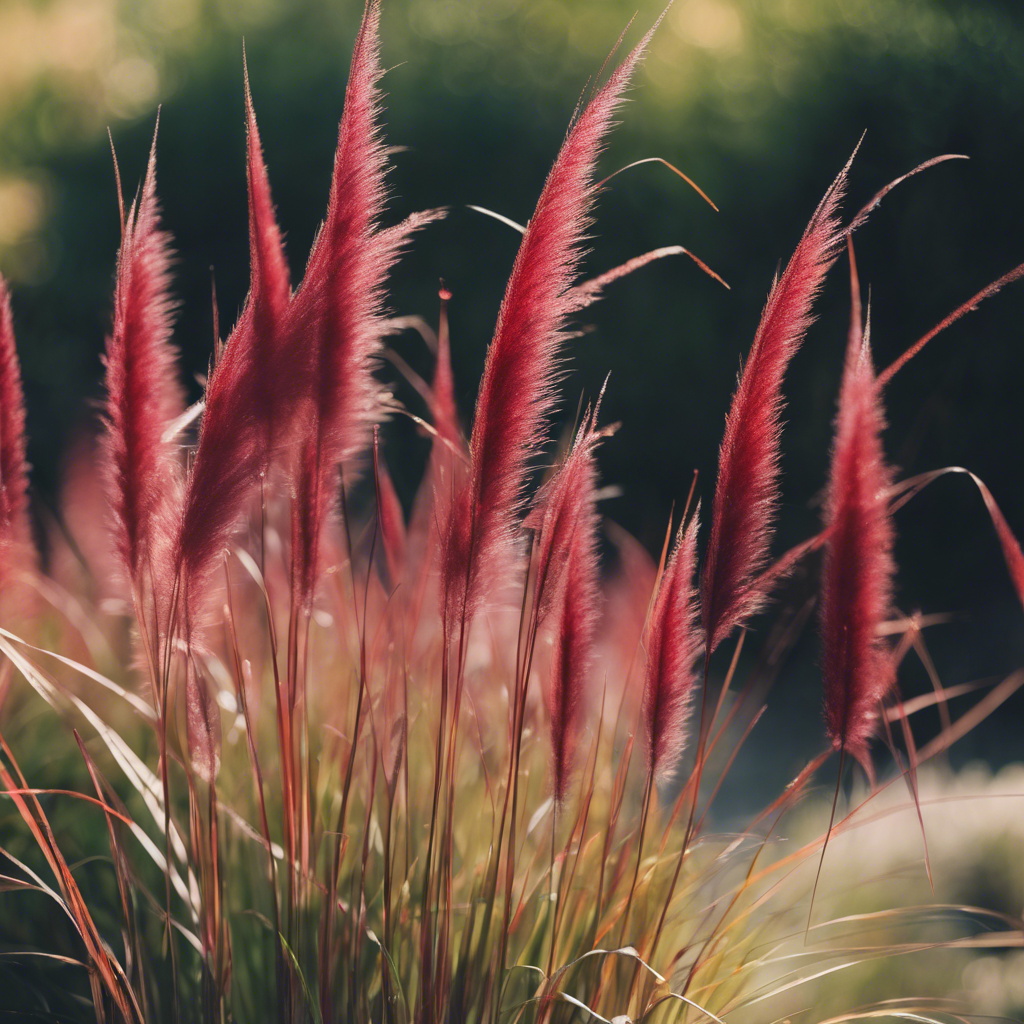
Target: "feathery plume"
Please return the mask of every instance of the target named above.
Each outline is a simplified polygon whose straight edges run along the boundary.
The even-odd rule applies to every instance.
[[[160,228],[156,184],[156,136],[155,132],[142,192],[129,211],[117,261],[113,329],[106,346],[105,471],[113,514],[116,547],[129,577],[137,585],[146,561],[155,557],[166,526],[162,518],[171,497],[177,493],[180,480],[180,462],[177,447],[166,431],[183,411],[183,393],[177,378],[176,351],[170,342],[173,304],[169,296],[169,236]]]
[[[28,512],[28,466],[26,461],[24,397],[16,348],[9,292],[5,280],[0,275],[0,590],[8,590],[10,574],[27,553],[31,540]]]
[[[538,625],[545,620],[561,593],[576,531],[594,501],[596,486],[595,452],[605,433],[594,428],[594,414],[588,411],[573,443],[560,468],[541,490],[525,526],[537,529],[535,603]]]
[[[647,662],[642,711],[647,743],[647,766],[650,777],[659,782],[669,780],[675,771],[686,742],[688,720],[697,679],[695,665],[701,649],[695,582],[696,542],[699,520],[699,503],[688,526],[680,525],[673,553],[665,570],[652,611],[647,638]]]
[[[353,54],[339,133],[327,216],[315,242],[302,283],[293,300],[293,331],[307,342],[308,399],[298,457],[293,524],[294,587],[300,604],[310,602],[318,573],[322,527],[334,498],[337,467],[367,448],[370,428],[379,408],[379,387],[372,374],[384,331],[383,288],[386,276],[413,232],[443,214],[439,211],[417,214],[386,230],[377,227],[384,209],[387,154],[379,124],[381,111],[379,41],[379,2],[368,0]]]
[[[811,307],[837,254],[843,237],[837,211],[856,150],[820,202],[783,273],[772,286],[746,365],[741,373],[727,418],[721,447],[710,535],[701,580],[702,618],[708,657],[740,623],[757,611],[767,594],[756,578],[767,563],[779,498],[779,461],[783,403],[782,383],[787,368],[812,321]]]
[[[274,456],[274,447],[287,432],[286,417],[295,404],[298,379],[291,359],[286,358],[286,319],[290,297],[290,280],[259,137],[246,67],[245,72],[245,97],[247,128],[247,165],[251,275],[248,299],[219,360],[210,372],[197,451],[187,482],[176,547],[176,562],[183,579],[187,629],[190,634],[208,580],[262,473],[267,471]]]
[[[894,571],[893,551],[894,535],[888,496],[893,474],[885,461],[881,435],[885,425],[880,388],[873,369],[868,338],[861,325],[859,296],[851,257],[854,300],[844,374],[841,387],[825,506],[826,545],[823,569],[820,618],[827,732],[836,748],[849,752],[871,773],[868,745],[875,727],[880,701],[895,682],[894,665],[877,629],[890,613]]]
[[[661,19],[649,31],[576,118],[550,172],[520,246],[498,315],[495,333],[486,358],[471,437],[471,467],[468,485],[458,497],[449,524],[442,584],[450,614],[468,616],[484,592],[480,582],[510,534],[522,501],[529,461],[542,441],[545,422],[555,403],[555,375],[567,318],[580,304],[571,287],[581,259],[583,238],[598,190],[593,181],[596,162],[630,79]]]
[[[538,588],[544,575],[547,587],[558,591],[552,597],[555,619],[553,657],[547,699],[551,733],[553,789],[556,803],[564,804],[575,759],[580,716],[600,613],[598,538],[599,518],[596,507],[596,469],[593,456],[601,434],[593,429],[592,420],[584,424],[552,487],[541,527],[540,551],[548,566],[544,570],[538,562]],[[542,598],[540,608],[551,604]]]

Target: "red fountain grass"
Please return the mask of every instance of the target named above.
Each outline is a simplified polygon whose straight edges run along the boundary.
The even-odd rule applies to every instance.
[[[533,495],[530,478],[545,454],[571,320],[611,283],[683,247],[662,247],[580,284],[582,251],[598,191],[596,165],[614,114],[651,37],[649,32],[576,115],[523,236],[489,349],[469,444],[455,399],[447,319],[448,291],[443,287],[432,384],[412,375],[430,423],[384,396],[378,364],[384,337],[413,318],[386,319],[386,277],[412,234],[439,214],[416,214],[385,228],[386,149],[382,135],[377,2],[369,0],[354,49],[327,213],[300,287],[292,294],[245,72],[251,275],[249,298],[209,374],[203,405],[184,412],[171,341],[168,240],[158,224],[154,157],[123,225],[107,371],[104,450],[111,534],[135,602],[109,602],[109,580],[67,595],[26,557],[17,567],[48,600],[34,610],[45,649],[18,637],[10,609],[13,541],[31,554],[23,407],[8,294],[0,281],[0,686],[17,676],[70,722],[82,791],[32,789],[12,748],[58,750],[35,700],[15,685],[5,701],[0,779],[21,824],[3,843],[5,900],[26,901],[18,929],[31,1002],[44,961],[51,1018],[127,1022],[239,1020],[560,1024],[572,1020],[737,1024],[759,1018],[816,1024],[819,989],[856,964],[944,946],[964,956],[1019,945],[1020,923],[992,910],[911,904],[864,916],[855,895],[821,891],[832,918],[802,932],[801,919],[826,842],[881,816],[880,795],[908,776],[907,827],[922,810],[916,771],[1024,685],[1016,671],[955,718],[947,704],[971,688],[949,687],[903,702],[895,681],[902,652],[923,648],[919,617],[893,618],[892,513],[944,470],[896,483],[882,452],[882,388],[938,331],[1022,273],[1019,267],[963,306],[876,377],[855,291],[822,532],[769,565],[777,513],[783,377],[811,322],[811,307],[841,243],[893,185],[885,187],[843,231],[837,215],[849,163],[825,195],[767,304],[726,421],[707,549],[698,585],[698,512],[666,538],[660,564],[612,522],[604,524],[618,552],[618,575],[603,572],[598,454],[607,429],[588,411],[547,481]],[[750,672],[736,650],[717,701],[706,702],[696,743],[688,743],[702,660],[749,620],[796,558],[822,545],[822,668],[828,743],[769,804],[728,836],[711,832],[715,800],[763,710],[762,698],[809,613],[790,608]],[[865,765],[873,790],[830,823],[802,845],[775,845],[835,748]],[[408,520],[385,464],[400,465],[378,422],[406,411],[432,436],[432,451]],[[880,971],[830,1023],[890,1013],[941,1022],[929,1001],[887,986]],[[976,477],[1016,589],[1024,605],[1024,557],[1008,520]],[[85,831],[71,863],[43,805],[70,800]],[[874,783],[872,742],[884,721],[896,768]],[[917,713],[939,703],[945,718],[926,739]],[[88,481],[93,454],[83,446],[69,479]],[[872,928],[871,946],[850,946],[853,920]],[[899,720],[910,769],[889,730]],[[144,674],[124,651],[142,651]]]
[[[500,309],[495,334],[489,347],[477,402],[470,445],[471,463],[468,485],[458,499],[450,523],[443,568],[443,588],[455,622],[449,623],[454,636],[482,598],[490,576],[500,571],[502,548],[512,533],[517,511],[522,507],[530,462],[543,442],[546,422],[556,404],[555,382],[567,320],[582,302],[571,290],[583,253],[583,242],[598,189],[594,182],[596,162],[629,82],[656,29],[656,24],[618,67],[603,86],[577,116],[551,170],[523,237]]]
[[[881,436],[885,426],[879,385],[873,369],[869,340],[861,322],[861,309],[851,246],[851,273],[854,282],[851,321],[825,504],[826,543],[821,588],[822,665],[827,733],[837,749],[850,753],[871,773],[868,745],[877,725],[879,707],[895,683],[895,663],[879,629],[890,616],[895,566],[893,557],[894,529],[888,501],[893,475],[885,460]]]
[[[597,409],[586,417],[565,460],[546,492],[538,498],[536,511],[541,517],[537,543],[534,602],[539,626],[550,617],[554,639],[546,703],[550,723],[553,797],[559,806],[567,801],[571,772],[578,758],[579,739],[596,631],[600,615],[598,536],[599,519],[596,507],[596,448],[603,434],[594,427]]]
[[[155,134],[141,194],[126,215],[117,265],[113,328],[106,347],[106,471],[115,521],[117,544],[127,575],[136,590],[136,601],[144,587],[151,584],[166,590],[169,556],[166,549],[167,516],[174,513],[170,505],[181,482],[180,450],[172,428],[183,410],[183,392],[177,378],[177,354],[171,343],[170,253],[168,236],[160,228],[156,184],[156,139]]]
[[[771,542],[779,501],[779,462],[783,404],[782,386],[785,372],[812,322],[811,307],[839,250],[843,239],[837,208],[845,190],[853,155],[820,202],[781,277],[773,284],[728,414],[721,447],[710,534],[701,577],[701,607],[707,658],[742,623],[759,609],[767,596],[759,575],[768,563]]]
[[[303,348],[293,354],[303,363],[302,408],[295,473],[296,502],[292,556],[295,561],[295,601],[303,611],[308,610],[321,566],[321,536],[325,519],[334,506],[338,468],[365,452],[374,419],[380,415],[379,384],[373,373],[384,332],[384,288],[387,274],[414,232],[442,214],[417,214],[387,231],[378,225],[385,208],[387,151],[379,125],[381,113],[378,1],[368,1],[354,51],[339,132],[327,216],[314,244],[304,277],[293,300],[287,333]]]
[[[30,550],[31,534],[28,516],[28,468],[25,447],[25,411],[20,369],[18,361],[9,292],[5,280],[0,276],[0,595],[13,585],[17,573],[22,569]]]
[[[216,571],[233,529],[244,516],[254,491],[279,460],[289,432],[289,413],[299,404],[300,384],[295,368],[297,338],[289,337],[286,328],[291,289],[289,273],[276,220],[246,72],[247,164],[251,277],[248,299],[220,357],[208,375],[199,441],[187,479],[175,544],[175,566],[182,579],[186,620],[186,635],[190,641],[208,614],[210,576]]]
[[[699,612],[695,582],[699,504],[688,525],[681,524],[670,560],[662,577],[653,609],[646,643],[647,663],[643,697],[643,718],[647,749],[647,771],[650,778],[660,783],[668,783],[679,769],[687,738],[688,722],[698,681],[695,666],[702,649],[702,638],[698,626]]]

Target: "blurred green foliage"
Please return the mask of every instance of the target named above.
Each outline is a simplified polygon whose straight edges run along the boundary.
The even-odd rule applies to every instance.
[[[725,408],[773,273],[791,250],[820,195],[866,130],[851,182],[850,212],[886,181],[938,152],[969,154],[907,183],[889,197],[856,240],[863,283],[870,287],[874,348],[883,365],[975,290],[1023,259],[1024,17],[1013,0],[677,0],[665,19],[602,166],[609,172],[635,159],[659,154],[687,171],[722,208],[717,215],[671,173],[652,163],[614,179],[600,203],[588,269],[596,273],[653,247],[679,242],[699,254],[733,286],[728,293],[683,260],[666,260],[613,287],[570,349],[565,418],[612,373],[604,415],[625,425],[602,453],[604,478],[624,491],[606,511],[657,548],[671,504],[683,499],[695,468],[709,497]],[[60,454],[74,430],[93,417],[118,235],[108,124],[129,193],[140,176],[160,101],[159,190],[178,251],[179,337],[189,379],[205,371],[212,343],[210,269],[214,268],[223,334],[243,302],[248,276],[241,51],[244,37],[263,141],[296,280],[323,211],[359,0],[8,0],[0,5],[0,268],[11,277],[28,394],[34,486],[42,502],[56,502]],[[456,375],[467,416],[518,236],[507,227],[464,209],[472,202],[525,222],[577,101],[636,9],[632,0],[387,0],[383,23],[389,141],[401,147],[392,179],[394,218],[426,206],[450,205],[449,220],[425,233],[395,276],[394,309],[435,318],[439,278],[451,289]],[[939,340],[889,388],[889,455],[907,474],[946,464],[966,464],[987,480],[1017,533],[1024,533],[1021,292],[999,296]],[[1007,669],[1024,659],[1024,629],[982,506],[961,479],[942,481],[900,515],[901,608],[974,612],[974,619],[935,635],[949,683]],[[829,280],[818,321],[790,372],[782,544],[804,537],[815,524],[848,316],[845,266]],[[405,498],[417,483],[422,445],[406,422],[389,426],[389,461]],[[422,343],[410,334],[395,344],[414,367],[429,369]],[[644,4],[627,40],[658,17],[659,4]],[[813,717],[818,697],[810,690],[799,698]]]

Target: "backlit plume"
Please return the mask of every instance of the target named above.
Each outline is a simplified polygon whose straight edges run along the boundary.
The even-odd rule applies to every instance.
[[[868,337],[861,327],[859,302],[855,286],[852,319],[838,409],[825,506],[826,543],[821,592],[822,663],[827,731],[835,746],[849,752],[870,770],[868,745],[876,727],[880,702],[895,683],[895,665],[878,629],[891,613],[894,533],[888,495],[893,473],[885,461],[881,435],[885,425],[880,389],[873,368]]]
[[[6,589],[11,575],[23,565],[31,549],[31,534],[28,509],[28,469],[25,452],[25,412],[20,369],[17,355],[9,293],[4,279],[0,276],[0,592]]]
[[[438,211],[414,215],[394,227],[382,230],[378,222],[385,208],[387,151],[379,124],[381,113],[379,38],[379,2],[371,0],[367,4],[353,54],[338,139],[327,215],[311,251],[306,273],[291,305],[290,333],[302,339],[302,350],[295,355],[302,360],[305,378],[295,474],[296,512],[292,529],[295,593],[298,604],[307,605],[311,601],[319,567],[321,532],[328,511],[334,507],[339,467],[367,451],[372,425],[379,412],[380,387],[373,374],[384,331],[384,286],[389,272],[413,232],[441,215]]]
[[[168,518],[180,487],[182,461],[176,439],[167,433],[183,410],[183,393],[177,379],[177,354],[171,342],[173,304],[169,295],[169,236],[160,228],[156,184],[156,140],[155,135],[141,194],[128,212],[117,262],[113,325],[106,348],[105,470],[114,518],[115,540],[125,571],[137,589],[148,566],[156,574],[167,573]]]
[[[677,770],[686,742],[688,720],[697,683],[696,662],[701,650],[701,641],[695,584],[696,542],[699,520],[699,505],[685,529],[680,526],[672,555],[664,572],[652,612],[646,643],[647,663],[643,697],[643,719],[647,742],[648,774],[659,783],[669,780]]]
[[[247,166],[249,215],[250,285],[247,301],[218,362],[210,370],[198,447],[188,478],[176,545],[176,566],[182,577],[188,633],[192,631],[210,579],[233,528],[249,509],[250,500],[261,480],[281,457],[299,397],[300,378],[294,367],[297,361],[286,328],[290,289],[289,273],[274,210],[246,72]]]
[[[544,428],[556,402],[555,385],[559,356],[568,317],[580,306],[572,290],[597,189],[594,183],[595,166],[616,111],[658,24],[654,25],[577,116],[549,174],[520,246],[500,309],[495,333],[487,354],[471,436],[471,466],[468,484],[457,498],[448,530],[442,581],[450,630],[457,626],[451,619],[468,615],[487,589],[488,572],[495,575],[502,547],[510,537],[521,505],[530,462],[544,439]]]
[[[843,240],[837,210],[844,191],[852,156],[820,202],[781,277],[773,284],[728,414],[721,445],[710,535],[701,578],[702,617],[708,656],[738,626],[758,610],[767,595],[756,577],[767,564],[779,501],[779,464],[783,404],[782,386],[785,372],[812,321],[811,308]]]

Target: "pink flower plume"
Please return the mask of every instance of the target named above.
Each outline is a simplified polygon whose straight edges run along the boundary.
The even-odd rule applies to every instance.
[[[141,195],[129,210],[117,263],[112,332],[107,341],[104,464],[114,521],[115,542],[128,576],[137,583],[145,563],[156,555],[155,548],[167,541],[164,513],[171,496],[177,493],[180,480],[180,461],[175,441],[165,435],[183,409],[183,393],[177,377],[176,351],[170,342],[173,304],[169,296],[169,236],[160,229],[156,184],[156,138],[155,133]]]
[[[595,450],[601,436],[589,421],[584,423],[571,450],[552,485],[545,504],[538,546],[538,588],[543,584],[546,594],[540,596],[541,615],[551,612],[554,616],[554,647],[547,699],[551,733],[553,789],[557,804],[564,803],[576,757],[585,691],[600,614],[598,538],[599,518],[596,506],[596,481]]]
[[[728,414],[721,448],[710,535],[701,580],[702,616],[708,655],[714,651],[733,629],[758,610],[767,593],[757,582],[758,574],[767,564],[779,498],[779,462],[783,404],[782,385],[785,372],[812,321],[811,308],[843,239],[837,208],[844,191],[852,156],[820,202],[781,277],[773,285]]]
[[[20,369],[16,349],[9,293],[5,280],[0,275],[0,592],[7,589],[9,576],[30,550],[31,536],[28,512],[28,466],[26,461],[25,412]]]
[[[379,124],[381,112],[379,41],[379,2],[368,0],[355,46],[340,127],[327,215],[311,253],[302,284],[293,299],[291,320],[295,337],[301,338],[308,361],[304,418],[300,430],[293,524],[294,583],[301,603],[311,600],[319,568],[320,538],[325,517],[333,504],[338,467],[367,449],[371,426],[379,412],[379,386],[372,376],[384,331],[383,290],[387,275],[414,231],[442,215],[440,211],[414,215],[392,228],[380,229],[377,222],[385,209],[387,154]]]
[[[583,242],[598,189],[594,183],[595,164],[632,75],[658,25],[654,25],[574,120],[546,182],[524,234],[499,312],[495,333],[487,354],[471,437],[471,466],[469,484],[457,498],[450,523],[442,585],[449,609],[457,615],[470,612],[486,589],[480,585],[509,536],[521,505],[529,463],[543,440],[545,423],[555,404],[556,369],[568,318],[580,305],[571,288],[580,263]]]
[[[699,505],[686,528],[681,524],[672,554],[664,572],[652,611],[647,637],[647,664],[642,709],[647,745],[647,766],[652,778],[659,782],[669,780],[676,770],[687,740],[687,727],[697,681],[696,664],[701,648],[695,581],[696,559],[696,542],[699,520]]]
[[[877,630],[890,613],[895,567],[893,557],[894,532],[888,498],[893,473],[885,462],[881,435],[885,425],[879,386],[873,370],[869,343],[861,327],[857,292],[840,395],[825,506],[825,524],[828,536],[823,567],[820,620],[826,727],[835,747],[848,751],[870,771],[868,745],[877,722],[879,703],[896,681],[891,656]]]
[[[298,377],[288,356],[286,322],[291,291],[289,273],[273,205],[268,176],[261,149],[246,69],[247,164],[251,277],[248,299],[218,362],[211,370],[205,396],[205,409],[196,454],[187,482],[177,541],[176,562],[182,574],[189,630],[211,573],[260,478],[274,460],[275,448],[288,432],[287,417],[297,401]]]

